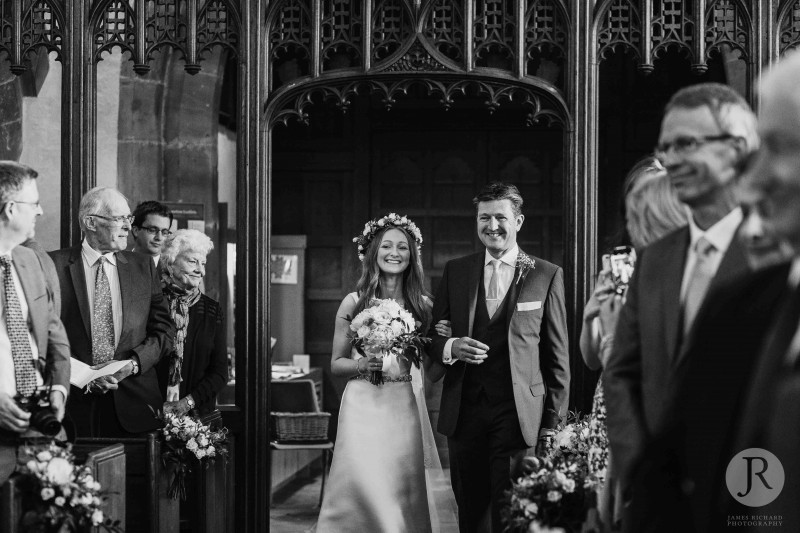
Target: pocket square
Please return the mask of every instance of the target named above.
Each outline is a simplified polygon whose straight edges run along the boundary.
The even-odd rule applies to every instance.
[[[530,311],[542,308],[542,301],[535,301],[533,302],[523,302],[517,303],[516,307],[517,311],[523,312],[524,311]]]

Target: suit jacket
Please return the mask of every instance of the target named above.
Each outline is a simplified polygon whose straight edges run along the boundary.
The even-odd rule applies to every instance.
[[[796,453],[800,445],[800,362],[796,359],[791,367],[786,363],[786,356],[800,321],[800,287],[793,290],[785,289],[783,298],[778,306],[764,343],[758,353],[746,388],[741,391],[743,400],[731,455],[753,447],[766,449],[774,454],[781,462],[785,475],[785,483],[778,497],[771,503],[757,509],[759,514],[781,516],[784,523],[791,528],[800,522],[800,454]],[[733,499],[725,486],[718,487],[718,497],[716,509],[723,516],[734,514],[743,515],[752,512],[752,508],[746,507]],[[761,528],[751,527],[745,531],[761,531]]]
[[[635,271],[629,285],[625,304],[621,311],[615,335],[615,346],[604,371],[604,383],[609,441],[623,488],[628,484],[635,465],[642,455],[648,440],[665,429],[676,384],[675,371],[678,364],[685,357],[689,339],[682,343],[681,305],[680,298],[681,286],[690,240],[689,226],[686,226],[671,233],[644,249],[639,255]],[[748,270],[746,258],[738,239],[734,238],[724,256],[709,289],[709,293]]]
[[[519,268],[515,274],[508,300],[508,334],[511,377],[516,408],[523,436],[528,446],[535,446],[540,428],[555,428],[567,412],[570,374],[563,276],[563,270],[558,266],[535,257],[535,267],[518,280]],[[483,283],[483,274],[485,251],[450,261],[446,264],[434,304],[432,325],[442,320],[451,320],[453,337],[471,336],[477,302],[479,283]],[[458,361],[447,368],[444,379],[438,429],[444,435],[453,436],[458,424],[466,362]],[[432,327],[428,335],[432,338],[430,349],[431,356],[440,361],[448,338],[439,336]],[[518,310],[518,303],[541,302],[540,308],[522,311]]]
[[[36,253],[43,271],[48,289],[53,299],[56,313],[60,316],[61,302],[60,288],[57,274],[55,266],[52,260],[48,254],[38,242],[32,239],[28,239],[21,245],[32,250]]]
[[[681,485],[692,489],[685,492],[691,503],[692,520],[696,531],[727,527],[724,517],[717,516],[712,519],[712,508],[717,491],[725,484],[725,471],[730,460],[739,450],[733,451],[732,443],[743,397],[762,343],[775,318],[781,297],[785,295],[789,268],[787,263],[746,275],[720,287],[707,300],[696,320],[692,340],[678,369],[679,390],[672,428],[664,437],[676,444],[681,464]]]
[[[118,360],[129,359],[136,355],[140,364],[140,375],[129,377],[120,382],[118,390],[111,392],[120,425],[128,432],[139,433],[157,428],[159,424],[153,413],[164,405],[154,367],[161,357],[171,349],[174,327],[169,317],[169,311],[158,281],[154,264],[148,256],[124,251],[116,253],[122,304],[122,328],[114,357]],[[58,273],[62,296],[62,319],[70,340],[72,357],[92,365],[91,307],[88,297],[80,245],[50,252]],[[74,391],[69,413],[80,427],[80,420],[89,420],[93,396]]]
[[[38,348],[40,367],[45,384],[60,385],[69,392],[70,368],[69,356],[71,348],[63,325],[55,309],[52,295],[49,290],[44,273],[35,252],[17,245],[12,251],[12,257],[28,306],[32,333]]]

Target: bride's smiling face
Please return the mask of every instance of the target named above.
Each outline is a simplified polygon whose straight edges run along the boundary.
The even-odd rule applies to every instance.
[[[402,231],[395,229],[390,229],[383,234],[377,256],[378,266],[382,272],[393,274],[402,273],[409,265],[411,253],[407,237]]]

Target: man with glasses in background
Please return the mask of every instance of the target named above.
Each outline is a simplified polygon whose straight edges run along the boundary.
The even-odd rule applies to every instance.
[[[161,357],[171,350],[174,327],[170,320],[167,303],[161,291],[155,264],[145,255],[125,251],[133,217],[125,197],[114,188],[98,187],[86,192],[79,205],[79,222],[84,238],[80,245],[51,252],[58,273],[62,294],[61,317],[70,340],[72,357],[95,368],[100,368],[114,361],[127,361],[115,374],[94,379],[82,392],[73,388],[68,412],[75,426],[78,437],[122,437],[139,436],[160,426],[153,413],[164,404],[154,367]]]
[[[167,206],[159,202],[150,200],[139,203],[133,213],[133,220],[131,229],[134,242],[133,252],[149,255],[157,266],[164,243],[172,233],[171,228],[173,221],[173,213]]]
[[[612,352],[604,373],[609,440],[624,497],[623,526],[624,531],[677,531],[686,526],[685,515],[675,507],[686,500],[683,491],[691,491],[691,487],[682,487],[673,468],[676,459],[670,449],[645,455],[645,450],[657,445],[659,436],[670,423],[672,398],[677,382],[677,370],[689,346],[693,322],[710,287],[720,286],[748,269],[745,253],[735,235],[742,220],[742,213],[736,202],[735,189],[743,162],[758,146],[755,117],[747,102],[730,87],[711,83],[690,86],[676,93],[667,105],[661,127],[656,155],[666,169],[680,199],[690,211],[689,224],[640,251],[635,271],[621,310]],[[622,305],[622,298],[616,297],[606,305]]]

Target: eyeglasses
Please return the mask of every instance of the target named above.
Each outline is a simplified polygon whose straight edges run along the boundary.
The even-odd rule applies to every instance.
[[[149,235],[154,236],[159,233],[164,237],[168,237],[172,235],[172,231],[168,229],[161,229],[157,227],[151,226],[141,226],[141,229],[145,230]]]
[[[672,141],[659,144],[654,151],[654,157],[660,161],[663,161],[670,150],[674,150],[676,154],[680,155],[692,152],[704,145],[713,142],[725,141],[733,139],[739,139],[742,137],[726,134],[704,136],[698,137],[684,136],[678,137]]]
[[[9,203],[14,202],[14,203],[30,205],[34,206],[36,208],[40,208],[40,201],[32,202],[16,200],[9,200]]]
[[[88,216],[92,216],[106,220],[107,220],[115,224],[123,224],[127,221],[130,225],[133,221],[134,217],[132,214],[119,216],[110,217],[97,214],[91,214]]]

